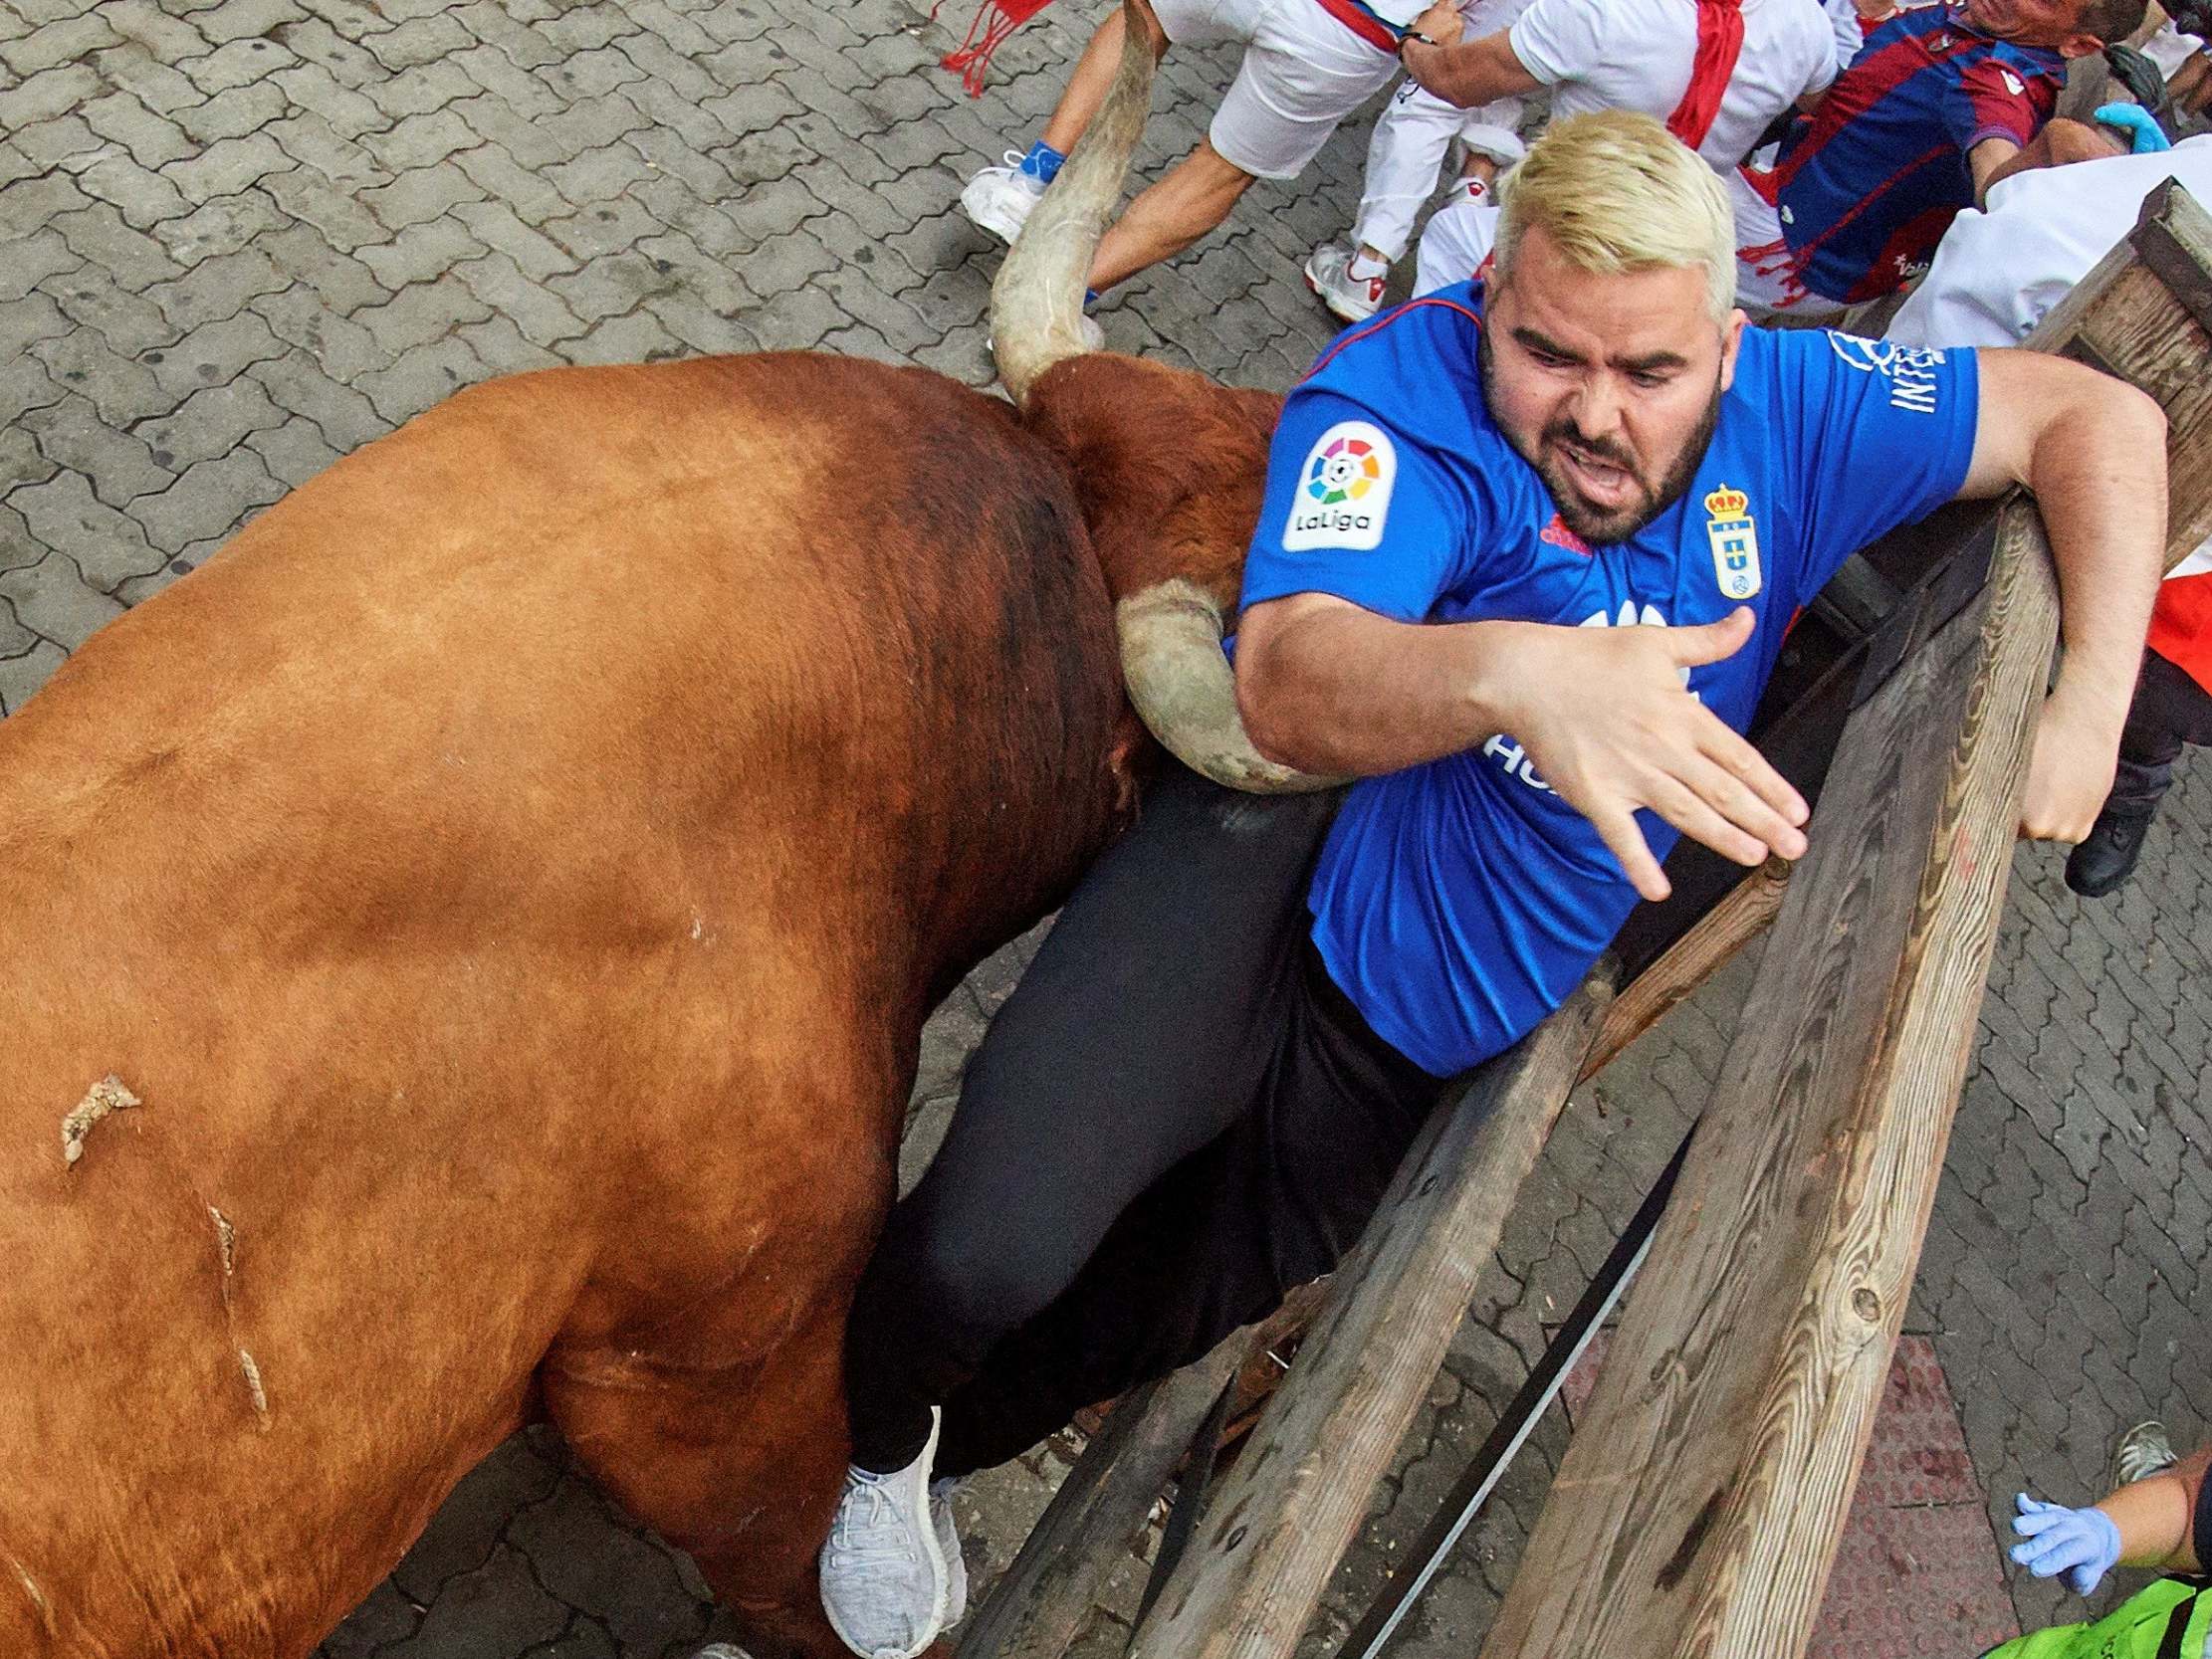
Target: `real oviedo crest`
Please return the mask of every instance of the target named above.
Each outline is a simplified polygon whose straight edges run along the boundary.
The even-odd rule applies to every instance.
[[[1289,551],[1320,548],[1373,549],[1380,544],[1398,465],[1391,441],[1380,429],[1364,421],[1347,421],[1329,427],[1314,444],[1302,466],[1281,543]]]
[[[1759,592],[1762,584],[1756,528],[1746,493],[1723,484],[1702,498],[1708,518],[1707,528],[1718,586],[1724,597],[1738,601],[1748,600]]]

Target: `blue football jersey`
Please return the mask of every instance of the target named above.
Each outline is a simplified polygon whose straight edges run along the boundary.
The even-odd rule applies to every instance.
[[[1463,285],[1402,307],[1341,336],[1288,399],[1273,440],[1265,499],[1244,572],[1244,605],[1313,590],[1399,620],[1435,624],[1499,618],[1586,627],[1702,625],[1747,604],[1758,618],[1751,641],[1732,658],[1693,670],[1687,687],[1734,729],[1746,728],[1792,617],[1854,550],[1956,496],[1969,467],[1978,387],[1973,352],[1918,350],[1827,331],[1745,331],[1734,383],[1722,400],[1710,446],[1686,494],[1626,542],[1588,547],[1564,524],[1543,482],[1489,420],[1478,377],[1479,291]],[[1328,837],[1308,894],[1315,941],[1332,975],[1382,1037],[1434,1075],[1449,1076],[1505,1048],[1564,1000],[1606,947],[1639,897],[1593,825],[1552,791],[1509,732],[1471,749],[1354,785]],[[1675,832],[1649,811],[1639,821],[1661,859]]]

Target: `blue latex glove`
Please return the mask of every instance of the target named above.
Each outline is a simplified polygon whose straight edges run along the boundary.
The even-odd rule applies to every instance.
[[[2146,153],[2169,150],[2172,145],[2151,114],[2139,104],[2123,102],[2116,102],[2096,108],[2093,118],[2098,122],[2130,134],[2133,153]]]
[[[2063,1573],[2076,1594],[2090,1596],[2105,1573],[2117,1562],[2121,1548],[2119,1530],[2109,1517],[2095,1507],[2076,1510],[2039,1501],[2022,1492],[2016,1500],[2019,1513],[2012,1526],[2024,1541],[2010,1550],[2012,1560],[2027,1567],[2035,1576],[2046,1578]]]

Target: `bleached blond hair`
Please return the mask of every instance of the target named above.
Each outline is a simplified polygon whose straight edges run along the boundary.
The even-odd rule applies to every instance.
[[[1579,270],[1606,275],[1704,265],[1707,308],[1715,323],[1724,323],[1735,301],[1735,239],[1732,209],[1720,179],[1699,156],[1649,115],[1611,108],[1554,122],[1498,184],[1501,211],[1494,247],[1494,283],[1505,283],[1523,230],[1539,225],[1567,261]]]

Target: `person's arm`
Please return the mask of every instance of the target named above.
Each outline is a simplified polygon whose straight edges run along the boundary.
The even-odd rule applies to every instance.
[[[1976,144],[1967,156],[1974,183],[1976,205],[1986,207],[1989,189],[2003,178],[2035,168],[2056,166],[2127,153],[2127,146],[2099,125],[2062,117],[2053,119],[2024,147],[2005,138],[1989,137]]]
[[[1393,770],[1477,745],[1499,731],[1510,732],[1559,796],[1590,819],[1644,898],[1659,900],[1670,891],[1633,816],[1644,807],[1732,860],[1753,867],[1774,852],[1793,859],[1804,852],[1805,802],[1751,745],[1686,692],[1681,670],[1728,657],[1751,637],[1751,612],[1741,608],[1720,622],[1698,627],[1590,629],[1504,621],[1443,624],[1398,623],[1329,594],[1300,593],[1255,604],[1239,620],[1236,679],[1240,712],[1255,746],[1271,758],[1319,773],[1365,775]]]
[[[1544,85],[1516,57],[1506,30],[1468,41],[1461,39],[1461,18],[1455,0],[1438,0],[1416,21],[1401,47],[1401,57],[1410,76],[1431,94],[1461,108],[1477,107],[1500,98],[1534,92]],[[1432,47],[1416,36],[1439,43]]]
[[[2013,1529],[2024,1541],[2011,1549],[2011,1557],[2040,1578],[2063,1574],[2078,1594],[2091,1595],[2113,1565],[2196,1574],[2204,1570],[2206,1517],[2204,1485],[2212,1448],[2206,1448],[2143,1480],[2122,1487],[2092,1506],[2077,1511],[2019,1494]]]
[[[2212,1457],[2211,1446],[2150,1477],[2118,1489],[2096,1505],[2113,1521],[2120,1538],[2119,1564],[2188,1573],[2203,1571],[2194,1529],[2199,1497]]]
[[[2035,494],[2053,551],[2062,602],[2063,666],[2039,722],[2023,810],[2023,835],[2076,842],[2086,836],[2112,783],[2122,724],[2132,697],[2153,598],[2162,569],[2166,534],[2165,418],[2154,400],[2113,378],[2046,353],[1991,348],[1979,353],[1979,388],[1974,446],[1961,498],[1991,497],[2019,484]]]

